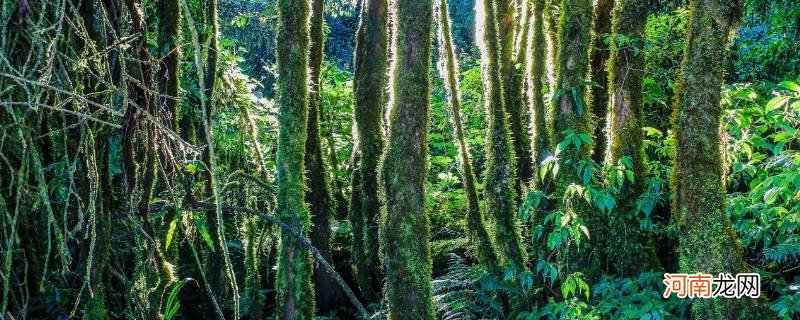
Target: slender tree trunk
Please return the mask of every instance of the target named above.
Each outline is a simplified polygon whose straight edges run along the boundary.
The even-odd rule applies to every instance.
[[[325,259],[331,262],[330,234],[330,220],[334,212],[334,203],[330,189],[328,172],[324,160],[320,130],[321,89],[320,76],[323,58],[323,48],[324,42],[323,28],[324,20],[322,0],[312,0],[311,4],[309,72],[309,81],[307,135],[305,147],[305,168],[307,172],[306,186],[308,190],[305,196],[307,204],[309,205],[312,224],[310,238],[312,245],[320,251]],[[344,296],[338,289],[339,287],[322,266],[317,263],[314,271],[313,280],[316,292],[315,297],[319,313],[325,315],[348,302],[339,298]]]
[[[515,186],[516,196],[515,201],[519,199],[523,191],[523,185],[531,180],[532,174],[532,164],[527,106],[524,102],[523,89],[523,80],[524,68],[526,57],[524,45],[520,45],[518,51],[514,41],[518,36],[527,37],[525,33],[527,28],[523,23],[527,20],[522,20],[523,24],[518,24],[517,20],[522,16],[527,17],[527,11],[518,13],[515,2],[511,0],[495,0],[495,6],[498,29],[498,63],[500,72],[501,84],[498,88],[503,91],[503,104],[507,119],[509,132],[514,150],[514,163],[516,175]],[[527,3],[523,7],[528,8]]]
[[[181,13],[179,4],[177,0],[159,0],[157,3],[158,25],[158,40],[159,48],[158,53],[161,57],[157,75],[159,93],[168,96],[159,98],[160,106],[163,110],[159,113],[162,115],[166,114],[167,123],[169,127],[173,129],[177,128],[177,113],[179,85],[178,79],[180,54],[180,33]]]
[[[505,264],[514,266],[520,270],[525,269],[526,259],[525,252],[521,239],[518,221],[516,217],[514,153],[504,109],[502,85],[499,72],[498,58],[497,31],[493,4],[492,0],[481,0],[476,2],[477,19],[476,24],[481,35],[482,72],[484,92],[484,100],[485,108],[488,114],[488,137],[486,145],[487,159],[486,163],[485,184],[486,204],[489,214],[493,218],[495,225],[495,243]]]
[[[636,201],[643,191],[645,175],[643,162],[642,143],[644,136],[642,130],[642,83],[644,75],[644,33],[650,4],[648,0],[618,0],[613,9],[612,38],[608,63],[608,80],[610,103],[608,130],[609,137],[607,165],[615,165],[624,157],[629,157],[633,165],[634,181],[625,183],[620,191],[618,210],[609,220],[608,235],[604,237],[605,259],[615,273],[621,277],[632,276],[653,267],[657,259],[650,239],[639,231]],[[621,35],[630,41],[624,43],[620,41]]]
[[[595,6],[594,15],[592,48],[590,60],[591,80],[599,85],[589,87],[589,100],[593,113],[597,119],[593,134],[595,144],[594,148],[593,157],[596,163],[603,163],[606,157],[606,118],[609,98],[607,69],[606,65],[609,58],[609,47],[605,41],[605,36],[611,32],[611,13],[615,0],[598,0]],[[644,20],[640,23],[644,24]]]
[[[158,318],[162,317],[161,313],[162,299],[161,295],[166,286],[175,281],[171,268],[165,260],[154,228],[150,220],[149,205],[155,180],[156,146],[156,126],[144,119],[138,107],[152,115],[157,113],[156,100],[151,94],[154,88],[153,73],[150,65],[154,60],[150,54],[146,41],[142,39],[135,48],[140,63],[132,65],[131,72],[136,80],[130,82],[130,92],[132,100],[139,107],[129,106],[124,115],[121,135],[122,147],[122,160],[126,189],[131,198],[131,204],[130,209],[137,213],[149,244],[153,249],[154,258],[161,281],[153,294],[155,302],[149,315]],[[127,0],[125,4],[129,12],[134,32],[145,33],[144,21],[138,0]],[[136,153],[143,152],[143,161],[137,161]]]
[[[545,99],[545,94],[548,92],[546,62],[547,58],[547,46],[544,29],[544,18],[545,0],[534,0],[533,3],[532,54],[531,52],[532,59],[530,69],[530,99],[532,106],[532,136],[533,140],[532,147],[533,164],[532,167],[534,183],[532,188],[537,189],[543,188],[538,180],[539,163],[545,159],[550,149],[550,145],[549,136],[547,132],[547,117]]]
[[[386,295],[388,299],[389,319],[433,319],[435,315],[433,307],[431,278],[430,233],[429,219],[425,211],[425,182],[427,167],[430,101],[430,77],[432,13],[432,0],[396,0],[395,5],[395,35],[393,53],[394,64],[391,73],[391,95],[392,106],[390,114],[389,143],[382,162],[381,176],[385,205],[382,228],[383,243],[382,247],[386,273]]]
[[[375,302],[382,285],[383,273],[380,265],[378,232],[381,203],[378,193],[378,162],[384,148],[384,89],[387,61],[387,24],[388,0],[366,0],[362,6],[361,21],[356,37],[354,87],[355,105],[354,109],[360,156],[361,191],[362,229],[363,235],[354,234],[354,237],[362,237],[364,245],[363,262],[367,270],[358,269],[356,273],[366,273],[370,282],[370,288],[360,288],[368,302]]]
[[[730,33],[738,23],[741,1],[716,0],[692,0],[689,5],[689,22],[687,26],[687,42],[675,92],[675,108],[673,121],[676,145],[675,164],[672,174],[672,189],[674,193],[672,211],[678,227],[680,244],[679,255],[681,273],[741,273],[749,270],[743,259],[743,252],[726,212],[726,189],[722,175],[724,161],[721,154],[720,129],[721,124],[720,89],[723,79]],[[760,301],[755,299],[698,299],[692,303],[692,316],[696,319],[760,319],[773,318],[765,315],[754,315],[762,308],[754,308]]]
[[[280,26],[277,37],[278,86],[279,120],[281,125],[279,130],[277,162],[277,181],[278,190],[276,211],[278,218],[297,230],[301,230],[303,236],[307,237],[310,226],[308,207],[305,202],[305,178],[304,157],[307,132],[306,127],[308,115],[308,98],[309,18],[309,6],[308,1],[278,0]],[[277,314],[279,319],[313,319],[315,307],[313,290],[311,283],[313,268],[310,254],[287,232],[281,230],[281,244],[278,263],[277,290]]]
[[[367,269],[364,253],[364,237],[359,235],[363,235],[363,229],[364,225],[363,212],[361,209],[362,201],[360,201],[362,178],[361,180],[360,159],[360,153],[357,148],[353,150],[352,163],[352,168],[350,203],[348,214],[348,218],[351,223],[353,237],[353,241],[351,249],[353,264],[355,270],[354,275],[362,297],[366,301],[376,301],[378,297],[371,287],[368,273],[358,271]]]
[[[498,261],[483,219],[483,215],[480,206],[474,171],[472,167],[468,145],[465,141],[465,136],[461,119],[461,108],[460,87],[457,69],[458,63],[455,55],[451,32],[450,21],[447,0],[438,0],[438,13],[440,26],[439,33],[440,62],[444,65],[440,69],[444,80],[448,98],[448,103],[454,127],[454,133],[455,141],[459,151],[459,161],[461,174],[467,199],[467,213],[466,220],[470,239],[477,242],[477,251],[480,263],[491,270],[499,270]]]

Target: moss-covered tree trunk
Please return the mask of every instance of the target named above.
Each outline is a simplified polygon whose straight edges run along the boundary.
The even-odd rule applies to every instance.
[[[590,65],[591,80],[598,85],[589,87],[589,99],[593,113],[597,119],[593,134],[595,144],[594,145],[593,158],[596,163],[602,163],[605,159],[607,137],[605,132],[606,124],[606,118],[609,98],[608,95],[608,77],[606,73],[609,56],[609,46],[605,43],[605,38],[611,31],[611,13],[614,6],[615,0],[598,0],[595,6],[594,12],[593,33],[592,47]]]
[[[365,0],[362,6],[361,21],[356,37],[354,85],[354,108],[358,139],[358,147],[360,154],[360,170],[361,180],[359,184],[361,194],[360,203],[363,235],[354,234],[354,237],[363,237],[364,253],[358,253],[364,257],[363,266],[367,269],[358,269],[356,273],[365,273],[369,280],[369,288],[360,288],[365,299],[370,302],[376,301],[382,286],[383,273],[380,264],[378,235],[381,203],[378,193],[378,162],[384,148],[384,86],[386,82],[388,4],[387,0]]]
[[[391,71],[391,108],[389,120],[389,142],[381,166],[381,185],[385,201],[381,227],[383,256],[386,273],[386,294],[389,310],[388,319],[433,319],[435,315],[433,307],[431,278],[430,231],[429,219],[425,211],[425,181],[427,170],[430,93],[431,37],[433,6],[432,0],[395,0],[395,37],[393,45],[393,65]]]
[[[547,59],[547,46],[544,27],[544,20],[545,0],[534,0],[532,4],[533,8],[532,22],[531,47],[531,56],[529,76],[529,89],[532,118],[532,149],[533,165],[532,167],[534,183],[532,185],[534,189],[542,188],[538,180],[539,163],[544,160],[549,151],[550,147],[549,136],[547,132],[547,109],[545,101],[545,96],[549,90],[547,83],[547,71],[546,67]]]
[[[277,34],[278,96],[280,129],[278,138],[277,169],[276,182],[278,188],[276,210],[277,217],[299,231],[304,236],[308,236],[310,225],[308,208],[305,202],[305,176],[304,157],[307,132],[308,78],[309,38],[309,5],[307,1],[279,0],[278,5],[280,27]],[[281,230],[281,245],[278,259],[277,292],[277,305],[276,314],[279,319],[313,319],[315,307],[313,290],[311,284],[313,267],[310,254],[287,232]]]
[[[437,11],[440,25],[439,32],[439,43],[440,61],[443,65],[440,70],[444,79],[448,100],[449,111],[453,122],[455,143],[458,149],[459,163],[465,193],[467,197],[467,206],[466,225],[469,233],[470,239],[476,243],[477,255],[481,264],[491,270],[498,270],[498,260],[484,222],[477,189],[474,171],[472,167],[468,145],[465,140],[465,136],[461,116],[461,104],[460,89],[457,67],[459,65],[456,57],[451,32],[451,28],[447,0],[438,0]]]
[[[645,176],[642,149],[644,135],[642,131],[642,83],[644,75],[644,33],[650,4],[650,0],[617,0],[613,10],[612,38],[608,63],[608,95],[610,99],[609,109],[607,165],[615,165],[624,157],[629,157],[633,165],[634,182],[625,181],[617,199],[618,208],[609,220],[608,233],[604,238],[605,261],[618,276],[633,276],[654,266],[651,259],[656,260],[652,244],[648,238],[639,230],[638,214],[636,202],[643,189]]]
[[[179,85],[178,78],[180,54],[180,33],[181,13],[178,0],[159,0],[157,3],[158,25],[158,40],[159,48],[158,52],[161,62],[156,74],[158,83],[159,93],[166,95],[159,99],[162,110],[159,115],[168,115],[167,120],[169,127],[173,129],[177,128],[177,112]]]
[[[501,84],[499,88],[503,91],[503,104],[506,114],[509,132],[514,150],[514,161],[516,177],[515,182],[516,197],[521,196],[524,184],[530,181],[533,175],[532,168],[531,144],[529,129],[528,108],[524,100],[523,81],[527,55],[525,51],[524,41],[519,41],[520,45],[516,45],[517,38],[527,39],[527,25],[523,22],[527,21],[528,13],[525,9],[529,6],[524,3],[522,12],[517,12],[517,6],[513,0],[495,0],[495,6],[497,23],[498,57]]]
[[[558,56],[555,62],[557,74],[554,96],[554,131],[551,140],[554,147],[564,141],[568,133],[591,135],[593,131],[591,110],[585,101],[586,95],[586,78],[588,77],[589,53],[591,42],[592,0],[562,0],[560,7],[560,24],[558,28]],[[571,144],[558,155],[558,163],[561,168],[554,185],[554,193],[561,197],[569,185],[581,183],[580,176],[574,171],[580,161],[589,159],[592,147],[584,141],[578,149],[576,144]],[[595,275],[597,270],[596,265],[592,265],[596,260],[597,256],[588,251],[588,245],[579,246],[574,242],[566,246],[559,248],[557,253],[560,272],[565,275],[580,269],[591,277]],[[565,212],[579,215],[592,233],[596,231],[600,219],[579,199],[562,199],[559,209]]]
[[[152,248],[153,255],[160,281],[152,294],[152,300],[148,316],[161,319],[162,294],[167,285],[175,281],[173,273],[162,252],[159,241],[150,217],[149,207],[155,181],[157,156],[156,147],[156,126],[142,117],[142,110],[152,115],[157,113],[157,101],[152,94],[155,90],[155,85],[151,63],[156,60],[151,56],[146,42],[143,38],[134,48],[136,56],[140,62],[130,66],[132,76],[129,93],[132,99],[139,107],[130,106],[126,109],[121,132],[123,172],[126,190],[130,196],[129,208],[132,212],[136,212],[146,236],[148,245]],[[145,33],[145,24],[140,7],[140,3],[136,0],[126,0],[125,5],[130,15],[134,32]]]
[[[330,234],[331,236],[330,221],[334,213],[334,203],[329,184],[329,177],[323,156],[322,141],[320,130],[321,89],[320,76],[323,58],[324,37],[323,32],[324,17],[322,0],[312,0],[311,4],[310,35],[309,76],[307,135],[305,147],[305,168],[307,172],[306,184],[308,191],[305,196],[309,206],[312,226],[310,236],[311,243],[322,253],[326,260],[331,261]],[[344,295],[340,293],[338,285],[320,264],[316,264],[313,277],[316,295],[316,303],[320,314],[326,314],[348,302],[341,299]]]
[[[348,219],[350,222],[353,235],[353,240],[351,248],[351,253],[354,270],[354,276],[362,298],[367,301],[375,301],[377,297],[370,284],[368,272],[359,272],[359,270],[367,270],[364,254],[364,242],[363,233],[363,213],[361,209],[362,200],[360,201],[362,178],[361,180],[360,159],[360,153],[356,146],[353,151],[351,162],[352,168],[350,202],[349,200]]]
[[[672,212],[678,227],[680,244],[679,255],[681,273],[743,273],[749,270],[744,261],[741,247],[726,212],[726,187],[723,181],[723,169],[724,161],[721,154],[720,122],[722,110],[720,106],[720,87],[723,82],[729,36],[739,19],[741,1],[717,0],[694,0],[689,3],[689,22],[687,26],[687,43],[675,93],[673,127],[676,142],[675,159],[671,183],[674,194]],[[692,307],[693,319],[765,319],[769,317],[752,315],[761,308],[753,308],[759,300],[715,298],[694,300]]]
[[[592,21],[592,0],[562,0],[560,7],[560,21],[558,29],[558,44],[559,49],[556,61],[557,74],[556,83],[555,115],[554,120],[555,136],[552,140],[554,144],[559,143],[564,139],[563,131],[570,130],[575,132],[591,134],[593,130],[591,118],[591,111],[585,102],[586,94],[586,87],[585,82],[588,75],[589,51],[591,41],[590,28]],[[575,161],[586,158],[588,152],[577,153],[573,150],[567,153],[568,160]],[[571,177],[575,175],[565,174],[561,177]],[[582,150],[591,150],[586,147]]]
[[[497,42],[497,27],[493,0],[481,0],[476,2],[477,19],[476,23],[478,33],[481,37],[482,73],[484,93],[484,103],[487,114],[488,128],[488,137],[486,145],[486,151],[485,196],[489,215],[493,218],[495,226],[495,243],[505,264],[514,266],[520,270],[525,269],[526,259],[525,251],[522,244],[516,210],[514,153],[505,114],[500,68],[498,61],[499,50]]]

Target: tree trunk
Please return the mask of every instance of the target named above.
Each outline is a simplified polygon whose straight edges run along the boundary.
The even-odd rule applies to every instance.
[[[310,238],[312,245],[320,251],[325,259],[332,263],[330,243],[330,221],[334,211],[334,203],[330,189],[328,172],[324,160],[320,130],[321,87],[320,74],[322,66],[324,37],[323,32],[324,17],[322,0],[312,0],[311,4],[309,72],[309,86],[308,103],[307,136],[305,147],[305,167],[307,174],[306,187],[308,191],[305,196],[306,201],[309,206],[312,224]],[[347,303],[335,282],[322,266],[316,263],[313,278],[315,289],[315,296],[318,313],[324,315]]]
[[[596,163],[603,163],[606,156],[606,120],[609,96],[607,68],[606,65],[609,58],[609,47],[605,42],[605,36],[611,32],[611,13],[614,6],[615,0],[598,0],[594,10],[593,35],[591,56],[590,58],[591,80],[599,85],[589,87],[589,98],[588,100],[591,104],[592,111],[596,118],[596,124],[594,128],[593,136],[595,144],[594,148],[593,157]],[[642,24],[647,21],[641,21]]]
[[[385,208],[382,220],[383,252],[386,274],[386,295],[388,299],[388,319],[433,319],[435,315],[433,307],[431,278],[430,233],[429,219],[425,211],[425,183],[427,167],[430,101],[430,79],[432,11],[432,0],[396,0],[395,5],[395,41],[393,51],[394,64],[391,73],[391,95],[392,107],[390,113],[389,143],[382,162],[381,179],[385,201]]]
[[[467,211],[466,220],[470,239],[477,242],[477,255],[481,264],[492,270],[498,270],[498,261],[483,219],[475,179],[475,175],[471,163],[468,145],[465,141],[465,136],[461,119],[461,108],[460,87],[457,69],[458,63],[455,55],[451,32],[450,21],[447,0],[439,0],[437,7],[440,25],[439,32],[440,62],[444,66],[440,68],[447,93],[449,109],[454,128],[454,137],[459,153],[459,161],[464,189],[467,199]]]
[[[304,156],[305,152],[308,96],[309,20],[309,6],[308,1],[278,0],[279,28],[277,38],[278,87],[279,121],[281,125],[279,130],[276,180],[278,189],[276,211],[277,217],[307,237],[310,226],[308,207],[305,202],[305,179]],[[315,306],[313,289],[311,283],[313,268],[310,254],[287,232],[281,230],[281,246],[278,260],[277,291],[277,307],[276,311],[278,319],[313,319]]]
[[[546,67],[547,53],[547,46],[544,29],[544,18],[545,0],[534,0],[533,4],[533,20],[531,52],[532,60],[530,63],[530,82],[529,87],[531,96],[529,100],[532,106],[532,135],[533,141],[532,146],[533,166],[532,164],[533,178],[533,183],[532,187],[535,189],[541,189],[542,187],[538,180],[539,163],[545,159],[550,149],[550,143],[547,131],[547,109],[544,97],[549,90],[547,83],[547,71]]]
[[[608,130],[609,140],[606,164],[610,166],[616,165],[623,157],[629,157],[633,165],[634,182],[625,181],[620,191],[620,195],[617,200],[618,208],[609,220],[608,234],[604,236],[605,259],[615,273],[621,277],[631,277],[658,264],[653,245],[648,237],[639,230],[638,218],[636,201],[643,191],[645,172],[643,162],[642,145],[644,136],[642,130],[642,83],[644,75],[644,33],[650,4],[648,0],[617,0],[613,10],[612,40],[610,44],[610,56],[608,62],[608,80],[610,103]],[[630,41],[621,42],[621,35]]]
[[[363,255],[365,270],[359,269],[356,273],[367,273],[370,284],[370,288],[360,288],[368,302],[375,302],[381,290],[383,274],[380,264],[378,234],[381,203],[378,193],[378,162],[384,148],[384,85],[386,81],[387,51],[387,22],[388,2],[384,0],[366,0],[362,6],[361,21],[356,37],[354,85],[354,110],[360,156],[361,192],[360,203],[363,235],[354,234],[354,237],[363,237],[364,251]]]
[[[515,50],[515,42],[518,26],[517,21],[522,14],[527,16],[528,12],[517,13],[515,2],[511,0],[495,0],[495,6],[498,29],[499,66],[501,74],[501,85],[497,88],[503,88],[503,104],[507,119],[510,137],[514,150],[514,161],[516,176],[515,182],[516,202],[523,191],[522,186],[532,178],[532,164],[527,106],[525,104],[523,98],[523,76],[524,68],[517,66],[525,66],[526,57],[524,44],[519,46],[519,50]],[[521,37],[526,37],[526,27],[523,23],[519,28]],[[528,8],[527,3],[523,7]]]
[[[525,250],[521,242],[519,224],[516,217],[514,153],[505,113],[502,86],[498,61],[497,31],[493,4],[492,0],[481,0],[476,2],[477,19],[476,24],[481,35],[482,72],[485,108],[488,115],[488,137],[486,145],[486,155],[485,192],[488,211],[495,224],[495,242],[505,265],[512,265],[520,270],[524,270],[526,262]]]
[[[720,129],[721,124],[720,89],[723,79],[730,33],[738,22],[741,2],[724,0],[695,0],[690,2],[689,22],[687,26],[687,42],[675,92],[674,116],[673,121],[676,145],[675,164],[672,174],[672,189],[674,193],[672,211],[678,227],[680,244],[679,255],[681,273],[741,273],[749,270],[743,259],[743,253],[726,211],[726,189],[722,175],[724,161],[721,154]],[[764,319],[773,317],[752,315],[761,308],[754,308],[759,301],[754,299],[699,299],[692,304],[693,319]]]

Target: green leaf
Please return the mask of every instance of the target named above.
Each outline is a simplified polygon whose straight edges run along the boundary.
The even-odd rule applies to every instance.
[[[195,215],[194,217],[194,221],[202,238],[204,239],[207,245],[208,245],[212,252],[215,252],[215,249],[213,241],[208,229],[205,223],[199,216]]]
[[[166,234],[165,245],[165,250],[169,248],[175,233],[176,228],[177,224],[177,220],[173,219],[169,224],[169,226]]]
[[[797,82],[790,81],[786,80],[788,81],[783,81],[779,83],[779,87],[780,86],[789,90],[800,93],[800,84],[796,83]]]

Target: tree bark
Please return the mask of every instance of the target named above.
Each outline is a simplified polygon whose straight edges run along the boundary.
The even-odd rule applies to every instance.
[[[639,227],[636,201],[643,191],[645,172],[643,161],[642,146],[644,136],[642,130],[643,115],[642,102],[642,83],[644,75],[644,35],[650,1],[618,0],[613,9],[612,36],[608,66],[608,94],[610,98],[608,123],[609,137],[606,165],[611,166],[615,165],[624,157],[629,157],[633,165],[634,182],[625,181],[620,191],[620,195],[617,200],[618,208],[609,220],[608,233],[604,240],[605,259],[615,273],[621,277],[632,276],[658,265],[651,239],[639,231]],[[622,37],[629,40],[622,43]]]
[[[595,144],[594,148],[593,157],[596,163],[603,163],[606,157],[607,146],[606,127],[606,121],[609,96],[607,68],[606,66],[609,58],[609,47],[605,42],[605,36],[611,32],[611,20],[612,10],[615,6],[615,0],[598,0],[594,12],[592,49],[590,58],[591,80],[598,85],[589,87],[589,97],[588,101],[591,103],[592,111],[596,118],[596,123],[593,134]],[[647,21],[641,21],[642,24]]]
[[[539,165],[546,157],[550,149],[550,143],[547,131],[547,109],[544,97],[549,90],[547,83],[547,71],[546,67],[547,53],[547,45],[545,37],[544,20],[545,0],[533,0],[532,32],[532,61],[530,61],[530,101],[532,105],[532,135],[533,141],[532,146],[533,166],[532,164],[533,178],[532,188],[537,189],[541,189],[542,187],[538,178]]]
[[[331,261],[330,235],[331,237],[330,220],[334,213],[334,201],[330,190],[329,177],[324,160],[320,130],[321,89],[320,74],[322,66],[324,41],[323,28],[324,20],[322,0],[313,0],[311,3],[309,73],[308,113],[307,126],[307,137],[305,147],[305,167],[307,174],[306,186],[308,190],[305,196],[307,204],[309,205],[312,224],[310,238],[312,245],[318,249],[326,260]],[[322,266],[317,263],[314,271],[313,280],[316,292],[315,296],[318,313],[324,315],[347,303],[340,292],[338,286],[327,273]]]
[[[720,88],[723,81],[730,32],[734,29],[740,17],[741,1],[715,0],[694,0],[689,3],[689,22],[687,26],[687,42],[676,88],[673,122],[676,146],[671,185],[674,192],[672,213],[679,229],[679,262],[681,273],[741,273],[749,270],[743,259],[743,252],[726,212],[726,187],[723,181],[723,164],[720,130],[721,123]],[[698,319],[744,319],[773,318],[765,315],[757,316],[759,300],[753,299],[699,299],[692,304],[692,317]]]
[[[310,226],[310,218],[305,199],[305,177],[304,158],[307,133],[306,127],[308,115],[308,97],[309,21],[309,6],[308,1],[278,0],[279,26],[277,37],[278,88],[279,118],[280,126],[278,139],[277,170],[276,180],[278,188],[276,211],[278,218],[301,232],[303,237],[307,237]],[[277,307],[276,311],[278,319],[313,319],[315,307],[313,290],[311,280],[313,270],[311,257],[290,234],[281,230],[281,246],[278,260],[277,291]]]
[[[458,149],[460,169],[465,193],[467,197],[467,213],[466,218],[469,237],[477,243],[477,255],[481,264],[492,270],[499,270],[498,261],[483,219],[483,215],[480,206],[474,171],[472,167],[468,145],[465,141],[465,136],[461,119],[461,108],[460,87],[457,70],[458,62],[454,51],[454,45],[452,40],[450,22],[447,0],[439,0],[437,8],[440,24],[439,33],[440,61],[443,65],[441,72],[444,79],[448,100],[449,111],[454,128],[454,137]]]
[[[378,233],[381,203],[378,193],[378,164],[385,145],[384,136],[384,86],[386,82],[388,4],[387,0],[366,0],[362,6],[361,21],[356,37],[354,85],[354,109],[358,140],[358,149],[360,153],[360,199],[362,234],[354,234],[354,236],[363,238],[364,250],[363,254],[365,270],[359,269],[356,273],[366,273],[370,284],[369,288],[360,288],[367,302],[375,302],[381,290],[383,279],[383,272],[380,265]]]
[[[495,20],[495,9],[491,0],[481,0],[476,2],[477,19],[476,24],[481,35],[482,74],[484,91],[484,101],[488,123],[488,137],[486,145],[486,153],[485,194],[489,215],[493,218],[495,225],[495,242],[505,265],[512,265],[520,270],[524,270],[526,262],[525,250],[522,244],[518,221],[516,217],[514,153],[505,112],[501,78],[498,61],[499,49],[497,43],[498,36]]]
[[[382,220],[383,252],[386,274],[386,295],[388,299],[388,319],[433,319],[435,315],[433,307],[431,278],[430,231],[429,219],[425,211],[425,183],[427,167],[430,102],[430,79],[432,12],[432,0],[396,0],[394,14],[395,37],[393,53],[394,64],[391,73],[391,95],[392,107],[390,113],[389,143],[382,161],[381,179],[385,204]]]

